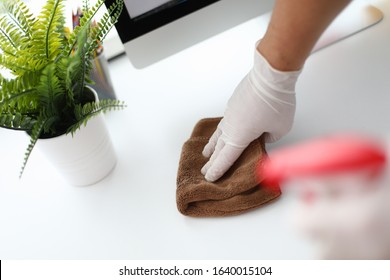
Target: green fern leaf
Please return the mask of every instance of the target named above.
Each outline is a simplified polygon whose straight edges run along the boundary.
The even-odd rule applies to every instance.
[[[59,76],[59,80],[61,84],[61,88],[63,88],[66,94],[66,102],[67,106],[71,107],[74,102],[73,83],[74,75],[77,71],[77,61],[75,61],[70,57],[62,57],[58,62],[56,65],[58,74],[59,73],[63,73],[61,75],[57,75]]]
[[[43,118],[39,118],[39,120],[35,123],[31,132],[30,141],[30,142],[27,148],[23,162],[20,173],[19,178],[21,178],[25,169],[27,163],[32,151],[35,146],[36,143],[42,132],[43,128],[45,122]]]
[[[13,114],[11,113],[1,113],[0,116],[0,127],[8,129],[17,130],[27,131],[31,131],[36,121],[31,115],[22,114],[18,112]]]
[[[80,105],[75,107],[75,115],[77,120],[67,131],[67,133],[71,133],[72,135],[79,129],[84,125],[85,126],[90,119],[95,116],[101,113],[105,113],[109,111],[123,109],[127,106],[122,101],[116,100],[106,99],[100,101],[88,103],[83,106]]]
[[[88,51],[88,38],[89,26],[85,26],[80,29],[78,35],[77,44],[77,48],[74,54],[70,58],[70,66],[75,70],[71,72],[69,70],[68,72],[73,82],[73,86],[72,89],[75,99],[79,100],[84,90],[85,85],[86,77],[88,77],[92,67],[91,55]]]
[[[102,42],[118,20],[121,13],[123,9],[123,1],[121,0],[117,0],[116,2],[111,5],[108,9],[108,10],[102,17],[98,23],[96,27],[92,28],[90,44],[89,51],[92,52],[98,47],[99,42]]]
[[[83,16],[80,20],[80,25],[81,27],[86,26],[90,26],[94,17],[95,17],[98,11],[103,5],[105,1],[103,0],[98,0],[90,9],[86,9],[82,12],[84,12]]]
[[[14,41],[20,50],[24,48],[28,45],[30,38],[31,40],[32,27],[35,21],[32,14],[29,10],[27,6],[20,0],[7,0],[2,2],[5,9],[6,14],[2,19],[2,24],[0,24],[3,28],[6,23],[9,36]]]
[[[28,57],[17,54],[14,55],[0,54],[0,64],[1,66],[10,70],[12,74],[16,76],[20,76],[26,73],[26,72],[33,71],[37,70],[36,65],[37,65],[36,61],[33,60],[35,59],[29,59]]]
[[[83,0],[83,11],[88,11],[90,9],[90,5],[89,0]]]
[[[45,59],[49,61],[54,61],[62,51],[62,45],[64,36],[64,32],[63,27],[64,27],[65,19],[63,14],[64,4],[65,0],[47,0],[46,5],[42,9],[41,13],[38,17],[39,20],[34,24],[33,29],[33,36],[32,41],[33,49],[33,53],[37,54],[41,59]]]
[[[68,45],[64,48],[63,56],[70,56],[72,52],[72,51],[75,47],[78,40],[79,32],[84,29],[87,28],[89,29],[91,25],[93,19],[96,15],[98,11],[104,3],[106,1],[102,0],[98,0],[95,4],[94,6],[89,9],[85,9],[87,4],[84,5],[84,13],[80,20],[80,26],[77,26],[72,33],[68,41]],[[87,31],[83,31],[87,33],[89,32]]]
[[[60,81],[55,72],[56,68],[54,63],[47,65],[40,76],[40,81],[37,87],[37,91],[39,103],[40,107],[45,109],[44,111],[47,117],[57,115],[59,115],[59,113],[62,109],[63,102],[63,88],[61,88]]]
[[[37,105],[37,95],[36,86],[39,80],[37,73],[31,72],[26,72],[24,75],[13,79],[8,79],[0,78],[0,112],[6,110],[10,108],[16,108],[22,112],[30,112],[35,110]]]
[[[3,15],[0,19],[0,47],[3,52],[4,53],[10,55],[15,56],[18,48],[16,44],[7,32],[7,20],[6,15]]]

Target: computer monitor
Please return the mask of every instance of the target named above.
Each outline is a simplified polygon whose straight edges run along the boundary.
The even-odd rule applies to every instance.
[[[137,68],[143,68],[180,51],[248,20],[271,11],[275,0],[153,0],[124,0],[125,7],[117,24],[116,27],[121,40],[124,45],[126,53],[133,65]],[[106,0],[107,6],[115,0]]]
[[[119,35],[127,55],[132,63],[137,68],[143,68],[212,36],[248,20],[261,15],[270,18],[272,8],[275,0],[153,0],[124,0],[125,7],[116,26]],[[368,3],[364,0],[355,0],[344,10],[324,33],[313,50],[318,50],[369,27],[380,21],[383,16],[382,12]],[[110,4],[115,0],[106,0],[106,4]]]

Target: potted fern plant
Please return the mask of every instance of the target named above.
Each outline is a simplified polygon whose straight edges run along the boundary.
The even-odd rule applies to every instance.
[[[83,0],[83,8],[84,14],[79,24],[70,35],[66,37],[64,7],[66,0],[47,0],[38,17],[34,17],[25,3],[20,0],[1,0],[3,13],[0,19],[0,66],[2,70],[0,77],[0,127],[28,132],[30,139],[20,173],[22,175],[33,148],[38,144],[51,157],[54,163],[72,184],[81,185],[91,184],[105,177],[115,166],[116,159],[102,114],[110,110],[125,108],[123,102],[116,100],[98,100],[95,91],[87,85],[93,82],[89,79],[94,52],[118,19],[123,7],[123,0],[118,0],[111,5],[95,26],[91,24],[105,0],[99,0],[92,6],[88,0]]]

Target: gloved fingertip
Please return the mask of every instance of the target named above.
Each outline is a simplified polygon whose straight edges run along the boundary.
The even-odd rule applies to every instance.
[[[206,150],[203,150],[202,155],[207,158],[209,158],[211,156],[211,152]]]
[[[201,170],[201,174],[205,176],[207,172],[207,170],[206,166],[203,166]]]
[[[207,158],[211,156],[214,152],[220,136],[221,136],[221,132],[222,133],[220,129],[216,129],[216,130],[211,137],[208,142],[205,146],[202,152],[202,155]]]
[[[202,175],[203,175],[205,176],[211,165],[211,162],[209,161],[202,167],[201,171]]]
[[[207,158],[208,158],[210,157],[212,153],[210,149],[206,146],[203,150],[202,153],[203,156]]]
[[[206,174],[205,177],[205,179],[209,182],[214,182],[220,178],[223,174],[224,173],[219,172],[215,172],[209,168],[209,169]]]
[[[217,179],[211,176],[208,176],[206,173],[205,177],[206,181],[211,182],[215,182]]]

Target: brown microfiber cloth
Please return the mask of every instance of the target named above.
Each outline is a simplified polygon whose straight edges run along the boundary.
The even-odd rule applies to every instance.
[[[213,183],[206,181],[200,170],[208,160],[202,154],[202,150],[215,130],[221,118],[201,119],[196,125],[189,140],[183,145],[179,166],[177,178],[177,182],[176,201],[178,210],[184,215],[196,217],[209,217],[228,216],[240,214],[259,207],[264,204],[273,200],[281,195],[281,190],[277,187],[272,188],[258,184],[259,177],[255,175],[255,170],[261,159],[266,157],[264,141],[261,137],[250,144],[235,163],[223,177]]]

